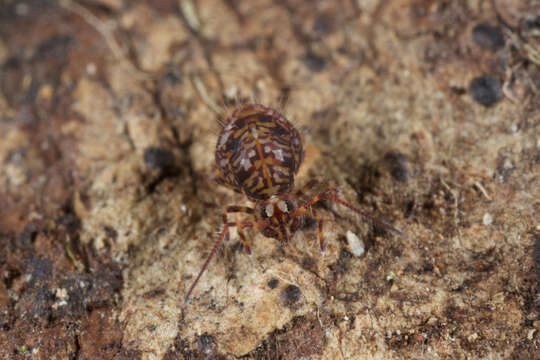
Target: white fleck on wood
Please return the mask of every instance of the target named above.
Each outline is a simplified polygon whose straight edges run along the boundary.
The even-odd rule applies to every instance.
[[[358,257],[362,256],[365,252],[365,246],[363,241],[354,233],[349,230],[348,230],[346,234],[346,236],[348,243],[350,249],[353,254],[354,255]]]

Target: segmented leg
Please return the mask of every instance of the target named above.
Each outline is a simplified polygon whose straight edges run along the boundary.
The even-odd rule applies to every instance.
[[[347,202],[343,200],[336,195],[329,192],[324,194],[324,198],[334,201],[346,207],[360,215],[364,217],[369,219],[380,226],[396,233],[403,237],[406,237],[406,234],[400,230],[394,227],[388,223],[358,209]]]
[[[253,227],[253,223],[249,221],[244,221],[228,222],[226,213],[229,212],[243,212],[253,214],[253,209],[248,207],[238,206],[230,206],[226,208],[226,212],[223,215],[223,222],[224,226],[217,240],[211,250],[199,273],[187,292],[183,302],[182,307],[186,305],[192,292],[196,286],[202,276],[206,270],[211,260],[214,256],[223,240],[229,238],[229,227],[237,227],[240,229],[248,227]],[[245,238],[242,233],[242,235],[240,235],[244,242]],[[249,244],[247,247],[249,253]],[[247,241],[243,244],[246,245]]]
[[[292,215],[293,217],[300,216],[303,214],[315,204],[320,201],[325,199],[332,200],[346,207],[360,215],[368,219],[382,227],[395,232],[402,236],[402,237],[406,237],[405,233],[395,228],[391,225],[355,207],[344,200],[337,196],[338,190],[330,184],[326,183],[327,190],[323,191],[316,195],[309,201],[297,209],[295,213]]]
[[[306,192],[310,190],[317,185],[321,183],[322,182],[316,179],[314,179],[306,183],[300,190],[299,188],[296,192],[296,196],[299,197],[303,196],[307,193]]]
[[[254,209],[246,206],[239,206],[233,205],[235,206],[229,206],[226,208],[226,212],[229,213],[241,212],[245,213],[252,214],[254,213]]]
[[[251,250],[250,245],[248,241],[243,232],[239,229],[238,232],[238,234],[245,248],[247,253],[250,255],[251,255]]]
[[[229,206],[226,208],[226,212],[228,213],[241,212],[245,213],[252,214],[254,213],[254,209],[249,207],[243,206],[238,206],[234,205],[236,206]],[[248,254],[251,255],[251,249],[248,241],[246,237],[242,231],[238,229],[238,234]]]
[[[313,208],[311,208],[318,226],[318,237],[320,245],[320,249],[323,253],[325,249],[325,245],[323,235],[323,219],[319,218],[315,209]]]

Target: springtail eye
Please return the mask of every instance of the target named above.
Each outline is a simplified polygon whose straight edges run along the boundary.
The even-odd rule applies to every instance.
[[[286,202],[285,202],[289,213],[290,212],[293,210],[293,203],[291,201],[287,200],[286,199]]]

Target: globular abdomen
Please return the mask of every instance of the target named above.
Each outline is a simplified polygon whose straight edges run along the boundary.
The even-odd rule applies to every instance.
[[[258,104],[252,104],[243,106],[232,113],[227,119],[217,141],[215,158],[216,162],[218,182],[240,193],[244,194],[252,200],[264,200],[272,196],[290,192],[294,185],[294,176],[297,172],[304,157],[301,138],[297,129],[283,116],[271,108]]]

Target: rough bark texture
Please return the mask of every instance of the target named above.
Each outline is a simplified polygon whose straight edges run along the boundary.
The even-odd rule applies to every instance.
[[[117,0],[1,1],[0,5],[0,359],[236,359],[540,358],[540,5],[535,0],[449,1],[399,0],[391,1],[219,0],[137,1]],[[303,133],[308,155],[296,180],[299,187],[313,178],[323,178],[338,186],[347,200],[406,231],[404,239],[372,226],[360,217],[330,202],[316,209],[325,220],[326,253],[319,252],[315,227],[306,225],[290,243],[281,245],[254,232],[248,233],[253,255],[246,255],[235,232],[218,253],[182,313],[182,299],[216,239],[225,205],[246,205],[246,199],[212,183],[213,153],[221,105],[253,100],[280,108]],[[352,256],[345,235],[349,229],[360,237],[367,248],[362,257]]]

